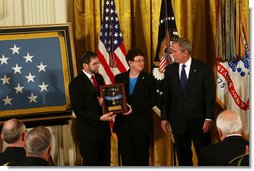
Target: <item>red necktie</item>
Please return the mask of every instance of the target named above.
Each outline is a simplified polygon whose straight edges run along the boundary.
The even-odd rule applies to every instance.
[[[91,78],[94,85],[97,90],[99,87],[98,83],[94,75],[93,74]]]

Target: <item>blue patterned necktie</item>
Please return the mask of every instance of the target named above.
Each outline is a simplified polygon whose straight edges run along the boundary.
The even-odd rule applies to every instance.
[[[186,86],[187,82],[187,78],[185,70],[186,65],[183,64],[182,66],[181,75],[181,80],[180,78],[181,84],[183,91],[185,91]]]

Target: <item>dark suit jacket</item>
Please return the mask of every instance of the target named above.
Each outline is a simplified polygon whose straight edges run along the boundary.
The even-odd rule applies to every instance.
[[[246,146],[247,144],[248,146],[249,142],[245,140],[240,136],[231,136],[226,138],[221,142],[204,147],[200,150],[200,152],[199,165],[204,166],[227,166],[231,160],[240,155],[245,154]]]
[[[41,158],[37,157],[27,157],[24,162],[23,165],[24,166],[49,166],[49,165],[48,161],[45,160]]]
[[[21,166],[21,165],[26,157],[26,152],[24,148],[22,147],[7,147],[4,152],[0,153],[0,165],[7,164],[8,162],[8,165],[17,166]]]
[[[81,74],[77,76],[74,80],[72,80],[69,86],[69,90],[72,108],[74,112],[77,117],[77,133],[80,140],[101,140],[105,138],[105,136],[110,136],[110,127],[109,122],[104,122],[99,120],[99,119],[102,114],[102,109],[98,102],[97,97],[100,97],[99,90],[96,90],[94,86],[87,76],[82,72]],[[99,74],[95,74],[95,77],[99,85],[104,85],[104,81],[102,76]]]
[[[192,58],[188,80],[185,92],[181,88],[179,76],[179,64],[175,63],[168,66],[165,72],[163,95],[162,114],[161,119],[169,121],[174,134],[180,134],[184,132],[187,127],[191,131],[196,132],[200,132],[202,128],[204,120],[207,118],[210,119],[214,119],[215,90],[214,77],[211,69],[207,64]]]
[[[139,76],[135,87],[132,95],[129,94],[129,71],[127,71],[127,72],[116,75],[115,79],[115,83],[124,83],[127,99],[127,103],[131,105],[132,107],[133,113],[130,115],[120,115],[122,114],[117,115],[116,120],[115,118],[114,130],[118,135],[127,136],[136,135],[134,136],[141,135],[148,135],[152,133],[152,108],[155,104],[156,96],[155,81],[152,75],[149,74],[144,72],[141,72]]]

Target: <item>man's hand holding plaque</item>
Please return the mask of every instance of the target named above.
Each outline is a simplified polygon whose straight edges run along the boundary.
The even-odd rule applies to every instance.
[[[116,115],[112,112],[108,112],[110,113],[103,114],[100,118],[101,121],[110,121],[114,119]]]

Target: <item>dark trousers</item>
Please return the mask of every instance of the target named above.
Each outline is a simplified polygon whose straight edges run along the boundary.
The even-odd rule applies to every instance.
[[[80,152],[83,159],[83,165],[86,166],[110,166],[110,137],[108,137],[103,140],[81,140],[80,143]]]
[[[179,166],[193,166],[192,156],[193,156],[191,148],[192,142],[193,140],[193,144],[198,158],[199,158],[199,152],[201,148],[207,145],[211,144],[211,140],[210,133],[203,134],[202,132],[198,133],[191,133],[191,132],[187,130],[182,134],[178,135],[174,135],[176,152],[177,152],[177,155]]]
[[[118,149],[119,153],[122,163],[123,166],[148,166],[149,164],[149,152],[150,140],[150,136],[148,135],[144,135],[146,136],[118,136]]]

